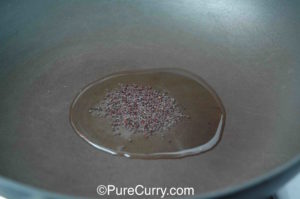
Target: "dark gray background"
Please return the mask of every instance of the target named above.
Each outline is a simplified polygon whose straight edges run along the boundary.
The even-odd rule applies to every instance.
[[[197,194],[204,193],[236,185],[258,176],[284,163],[299,154],[300,149],[299,118],[300,113],[299,26],[299,6],[297,2],[289,1],[246,1],[239,1],[91,1],[0,1],[0,8],[0,114],[0,164],[0,174],[12,179],[52,191],[69,194],[96,196],[95,188],[99,184],[113,184],[121,186],[139,184],[161,186],[194,186]],[[178,67],[187,69],[202,77],[216,90],[223,102],[227,112],[227,119],[223,139],[215,149],[202,155],[175,160],[132,160],[108,155],[93,148],[77,136],[69,125],[68,112],[71,101],[85,84],[122,69]]]

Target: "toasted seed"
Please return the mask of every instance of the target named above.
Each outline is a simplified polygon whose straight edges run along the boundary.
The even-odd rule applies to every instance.
[[[161,132],[170,128],[183,118],[187,118],[188,116],[184,114],[174,98],[169,96],[167,92],[154,89],[150,86],[146,86],[134,84],[119,84],[119,87],[106,92],[104,99],[94,106],[89,109],[89,111],[93,116],[109,118],[111,121],[113,132],[122,133],[119,129],[124,128],[134,133],[144,133],[148,136],[155,132]]]

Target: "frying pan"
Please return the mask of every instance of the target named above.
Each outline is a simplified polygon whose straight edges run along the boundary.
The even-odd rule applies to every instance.
[[[300,163],[300,127],[299,123],[300,109],[300,72],[299,68],[300,36],[299,1],[261,1],[257,0],[227,1],[214,0],[209,1],[58,1],[0,1],[0,8],[0,143],[0,193],[6,198],[61,198],[70,196],[87,197],[97,197],[96,188],[99,184],[111,184],[121,187],[141,184],[145,186],[166,187],[170,186],[181,187],[190,186],[195,187],[195,198],[262,198],[267,197],[298,172]],[[111,73],[126,70],[180,67],[200,76],[215,90],[222,101],[226,110],[226,123],[221,141],[214,149],[200,155],[178,159],[149,160],[133,159],[113,156],[95,149],[77,136],[69,123],[69,107],[76,94],[86,85]]]

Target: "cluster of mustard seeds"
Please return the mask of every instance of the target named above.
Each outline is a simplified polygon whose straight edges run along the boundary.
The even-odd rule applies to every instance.
[[[154,89],[150,86],[146,86],[134,84],[119,84],[119,87],[106,92],[104,99],[90,109],[89,111],[93,116],[100,117],[104,117],[110,119],[111,121],[113,132],[120,132],[121,129],[125,129],[133,133],[138,133],[151,134],[155,132],[162,132],[170,128],[182,118],[187,116],[183,114],[183,113],[173,97],[169,96],[167,92]]]

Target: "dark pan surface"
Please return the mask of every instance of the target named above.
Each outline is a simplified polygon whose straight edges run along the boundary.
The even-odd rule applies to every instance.
[[[96,187],[100,184],[113,184],[117,186],[127,186],[141,184],[148,186],[195,186],[196,195],[228,187],[247,181],[281,165],[299,154],[300,148],[299,117],[300,113],[299,24],[299,6],[296,1],[167,1],[129,1],[125,2],[111,1],[92,2],[74,1],[1,1],[0,6],[0,144],[0,175],[24,183],[60,193],[88,196],[96,196]],[[75,134],[69,123],[69,107],[74,97],[86,84],[112,73],[124,70],[158,68],[166,68],[173,67],[186,69],[200,76],[216,90],[226,109],[226,124],[221,142],[212,150],[202,155],[173,160],[138,160],[112,156],[97,150],[86,143]]]

